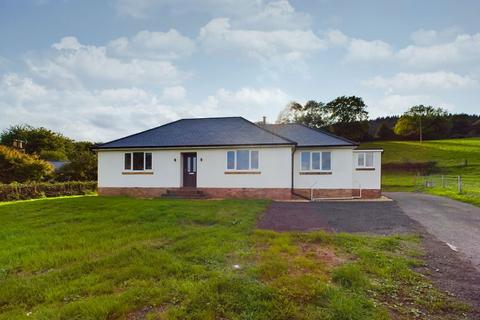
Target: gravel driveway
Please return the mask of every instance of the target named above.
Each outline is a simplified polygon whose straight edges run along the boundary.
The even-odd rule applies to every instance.
[[[432,234],[439,240],[451,245],[473,263],[473,264],[480,272],[480,208],[472,205],[442,197],[419,193],[404,192],[386,193],[388,197],[396,200],[401,209],[411,218],[417,221],[424,226],[428,233]]]

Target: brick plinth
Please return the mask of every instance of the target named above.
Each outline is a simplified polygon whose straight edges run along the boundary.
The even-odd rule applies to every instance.
[[[311,195],[311,189],[295,189],[293,195],[290,188],[197,188],[201,191],[209,198],[242,198],[261,199],[284,200],[299,199],[299,196],[309,199]],[[143,198],[153,198],[160,197],[164,194],[166,194],[168,189],[179,189],[177,188],[149,188],[127,187],[120,188],[118,187],[98,187],[98,194],[104,196],[127,196]],[[346,198],[360,195],[360,190],[356,189],[314,189],[313,194],[314,198]],[[361,192],[362,198],[366,199],[379,198],[381,195],[381,190],[377,189],[366,189]]]
[[[288,200],[292,199],[291,190],[290,188],[200,188],[208,198],[240,198],[263,199],[284,200]]]

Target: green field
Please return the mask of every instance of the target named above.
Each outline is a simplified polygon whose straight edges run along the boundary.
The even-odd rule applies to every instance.
[[[435,289],[425,277],[413,271],[413,267],[422,263],[417,236],[375,236],[323,233],[280,233],[256,230],[254,224],[269,203],[265,201],[231,200],[155,200],[97,197],[83,197],[39,200],[0,204],[0,319],[339,319],[410,319],[420,317],[431,319],[462,319],[467,307],[455,302]]]
[[[437,161],[438,171],[433,173],[434,188],[424,189],[424,178],[418,178],[414,172],[392,172],[384,171],[382,178],[382,185],[384,189],[388,191],[419,190],[446,196],[478,205],[480,205],[480,138],[466,138],[464,139],[456,139],[425,141],[423,143],[408,141],[392,141],[364,143],[360,147],[373,148],[383,148],[384,152],[382,158],[382,163],[404,162]],[[460,195],[457,190],[457,177],[462,176],[463,185],[463,189]],[[444,183],[441,182],[441,175],[444,175]]]

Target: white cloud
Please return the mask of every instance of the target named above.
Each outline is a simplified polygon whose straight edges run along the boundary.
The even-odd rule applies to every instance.
[[[171,101],[180,101],[185,99],[186,97],[186,89],[182,86],[174,86],[170,87],[163,88],[163,92],[162,96],[164,100]]]
[[[35,57],[30,57],[26,61],[31,71],[39,77],[52,81],[63,87],[74,87],[79,88],[93,81],[97,83],[101,82],[120,83],[131,85],[135,85],[147,83],[164,84],[173,84],[178,83],[189,75],[177,69],[177,67],[169,61],[152,60],[141,58],[122,59],[114,57],[108,54],[106,47],[80,44],[75,37],[67,37],[51,46],[56,50],[48,56],[43,58]]]
[[[235,90],[220,89],[213,94],[208,96],[199,103],[190,102],[186,98],[186,89],[180,86],[166,87],[160,95],[137,87],[124,87],[99,90],[77,89],[54,89],[36,83],[33,79],[10,73],[0,78],[0,129],[19,123],[26,123],[36,126],[44,126],[76,139],[85,139],[93,141],[106,141],[153,127],[184,117],[227,116],[235,116],[242,115],[252,120],[259,120],[264,114],[273,120],[279,111],[290,99],[286,93],[277,88],[258,88],[246,87]]]
[[[439,31],[435,30],[431,30],[421,29],[415,31],[411,34],[411,38],[415,45],[421,45],[419,46],[427,45],[431,45],[440,43],[445,42],[449,42],[453,40],[457,35],[461,33],[461,29],[457,27],[450,27]]]
[[[380,40],[368,40],[349,37],[339,30],[330,30],[325,34],[325,38],[330,47],[344,47],[347,51],[344,59],[348,62],[371,61],[381,61],[391,59],[394,53],[390,44]]]
[[[455,110],[455,106],[446,102],[437,96],[420,94],[416,95],[388,94],[379,98],[370,98],[368,97],[365,99],[366,103],[369,107],[369,116],[373,118],[381,116],[394,115],[400,115],[406,111],[412,106],[421,104],[441,107],[446,109],[451,112]]]
[[[107,46],[108,52],[124,57],[129,57],[153,59],[174,59],[192,54],[195,48],[195,42],[189,38],[184,36],[175,29],[171,29],[167,32],[153,32],[146,30],[141,31],[131,38],[122,37],[109,42]]]
[[[353,39],[350,43],[348,48],[348,52],[346,58],[349,61],[379,61],[386,60],[392,57],[393,53],[391,46],[387,43],[380,40],[367,41],[362,39]]]
[[[399,91],[404,92],[409,92],[423,90],[435,90],[469,88],[476,86],[478,81],[468,76],[462,76],[453,72],[437,71],[438,72],[422,73],[399,73],[390,78],[386,78],[382,76],[377,76],[362,82],[365,85],[374,88],[381,88],[386,89],[390,92],[395,92]]]
[[[285,92],[277,88],[261,88],[245,87],[238,90],[233,91],[222,88],[217,91],[214,95],[210,95],[199,104],[189,107],[188,111],[190,115],[195,117],[200,116],[235,116],[242,115],[252,121],[259,121],[263,115],[272,121],[274,121],[280,111],[291,99]]]
[[[161,1],[151,0],[116,0],[114,4],[117,11],[120,15],[128,16],[137,19],[146,18],[149,10],[156,3]]]
[[[17,123],[26,123],[36,126],[44,126],[63,133],[77,139],[88,139],[92,141],[107,140],[155,126],[178,118],[179,116],[174,107],[163,103],[160,97],[152,93],[135,87],[100,90],[60,90],[47,88],[36,83],[32,79],[13,74],[6,74],[0,80],[0,127],[4,128]]]
[[[292,62],[301,61],[314,52],[325,47],[325,43],[315,35],[312,31],[294,30],[261,31],[255,30],[232,29],[230,22],[228,18],[218,18],[212,20],[200,30],[199,41],[208,53],[220,52],[239,53],[267,64],[285,63]]]
[[[125,16],[137,19],[142,19],[155,16],[160,11],[164,14],[167,12],[175,14],[189,12],[205,14],[212,18],[223,17],[228,17],[232,18],[232,24],[236,27],[242,28],[267,29],[292,29],[305,28],[311,25],[311,17],[306,13],[296,11],[288,0],[244,0],[240,1],[236,0],[115,0],[114,5],[119,14]]]
[[[417,67],[427,67],[439,65],[445,66],[454,64],[471,62],[480,60],[480,33],[475,34],[461,34],[456,36],[453,41],[429,45],[410,45],[400,50],[397,55],[400,60],[410,65]]]

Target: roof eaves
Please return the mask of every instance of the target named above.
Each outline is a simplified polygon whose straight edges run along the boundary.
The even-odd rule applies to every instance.
[[[140,146],[125,146],[103,147],[99,146],[91,149],[94,150],[103,150],[124,149],[144,149],[148,148],[157,149],[161,149],[184,148],[191,148],[214,147],[224,147],[247,146],[283,146],[287,145],[290,146],[296,144],[292,142],[286,142],[284,143],[256,143],[234,144],[217,144],[195,145],[172,145],[154,146],[150,145]]]

